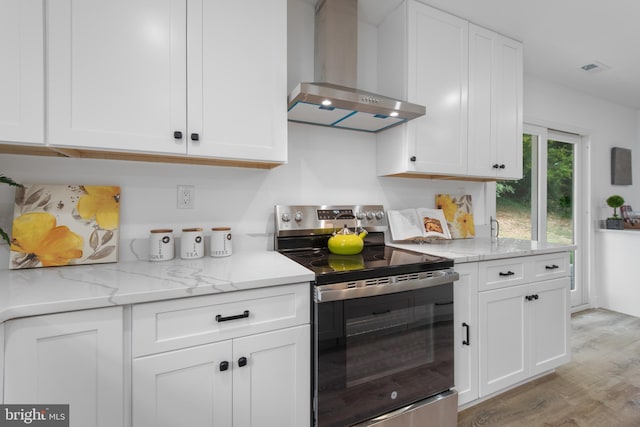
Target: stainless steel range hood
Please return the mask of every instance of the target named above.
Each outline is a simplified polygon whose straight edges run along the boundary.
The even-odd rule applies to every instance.
[[[288,120],[296,122],[369,132],[378,132],[424,115],[427,109],[423,106],[356,89],[357,83],[357,0],[320,0],[316,7],[315,32],[315,74],[316,82],[300,83],[288,97]]]

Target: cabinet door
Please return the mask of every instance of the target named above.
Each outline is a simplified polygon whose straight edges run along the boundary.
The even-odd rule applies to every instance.
[[[124,421],[123,404],[123,366],[124,361],[122,307],[108,308],[39,316],[13,320],[6,322],[5,370],[4,397],[6,403],[70,404],[71,415],[70,422],[71,427],[107,427],[122,426]]]
[[[530,332],[531,376],[536,375],[554,368],[570,361],[570,305],[569,298],[570,278],[565,278],[546,281],[533,285],[531,292],[536,298],[528,305],[530,309]]]
[[[521,179],[522,173],[522,74],[522,44],[481,27],[469,23],[469,112],[468,173],[473,176]]]
[[[496,162],[499,166],[497,176],[501,179],[518,179],[522,178],[523,169],[522,158],[523,110],[523,48],[521,43],[497,34],[496,41],[496,47],[495,84],[496,98],[494,111],[496,135]]]
[[[485,396],[523,380],[529,376],[528,331],[526,305],[531,303],[524,299],[526,285],[483,292],[479,292],[479,310],[480,342],[479,361],[480,383],[480,397]]]
[[[294,427],[309,426],[311,418],[310,402],[311,398],[310,387],[310,325],[295,327],[251,336],[234,340],[234,369],[237,365],[240,358],[246,358],[246,365],[234,370],[233,405],[233,426],[254,427],[265,426]]]
[[[43,2],[39,0],[2,0],[0,4],[0,57],[2,61],[0,68],[0,141],[43,144],[44,140],[44,52],[43,21]]]
[[[470,175],[489,177],[495,177],[497,172],[496,163],[496,148],[495,144],[496,126],[496,121],[493,117],[496,108],[495,87],[496,82],[494,78],[495,70],[496,45],[495,40],[497,33],[469,23],[469,109],[468,170]]]
[[[132,371],[133,419],[133,427],[173,427],[178,426],[201,427],[227,427],[232,425],[232,381],[233,371],[238,368],[232,361],[232,345],[231,340],[134,359]],[[224,370],[224,362],[228,362],[228,368]]]
[[[478,263],[466,263],[455,266],[455,271],[459,273],[460,278],[454,285],[454,335],[455,347],[454,351],[455,361],[455,387],[458,393],[458,405],[462,405],[478,398],[478,317],[477,313],[478,277]]]
[[[186,0],[85,0],[81,1],[58,0],[47,3],[48,93],[48,141],[50,145],[98,149],[167,153],[186,153],[185,139],[174,139],[174,131],[186,131]]]
[[[467,170],[467,107],[468,85],[468,22],[461,19],[434,9],[418,2],[411,1],[408,7],[408,100],[426,106],[427,114],[420,118],[413,120],[406,125],[410,139],[409,150],[409,157],[416,157],[409,166],[409,171],[449,174],[465,174]]]
[[[243,1],[189,0],[188,16],[188,91],[189,143],[188,151],[189,155],[236,159],[282,162],[286,161],[287,151],[286,70],[287,64],[286,52],[287,0],[247,0]],[[196,133],[199,138],[191,138]]]

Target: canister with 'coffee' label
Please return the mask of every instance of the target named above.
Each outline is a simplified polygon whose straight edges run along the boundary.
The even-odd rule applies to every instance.
[[[228,256],[232,254],[232,239],[231,228],[227,227],[216,227],[212,229],[212,233],[210,239],[210,255],[213,257],[223,257]]]

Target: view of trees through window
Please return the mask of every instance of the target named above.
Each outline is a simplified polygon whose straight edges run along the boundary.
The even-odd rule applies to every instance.
[[[500,236],[527,239],[532,239],[532,224],[537,223],[537,208],[535,204],[537,199],[537,185],[538,161],[535,157],[537,152],[536,136],[525,134],[523,138],[523,178],[518,181],[498,181],[496,188],[496,208],[497,218],[500,224]],[[572,244],[574,239],[573,230],[574,152],[574,144],[550,140],[547,143],[546,185],[547,193],[547,210],[546,215],[547,241],[555,243]]]

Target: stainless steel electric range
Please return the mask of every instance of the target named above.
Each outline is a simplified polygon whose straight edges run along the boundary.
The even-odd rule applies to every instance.
[[[275,246],[276,250],[313,271],[316,277],[312,287],[313,332],[312,337],[312,425],[317,427],[340,426],[436,426],[440,427],[457,426],[457,394],[454,389],[453,320],[453,284],[458,278],[451,259],[394,248],[384,244],[388,224],[383,206],[378,205],[302,206],[280,206],[275,207]],[[333,232],[346,226],[368,230],[362,252],[354,255],[337,255],[329,252],[327,244]]]

